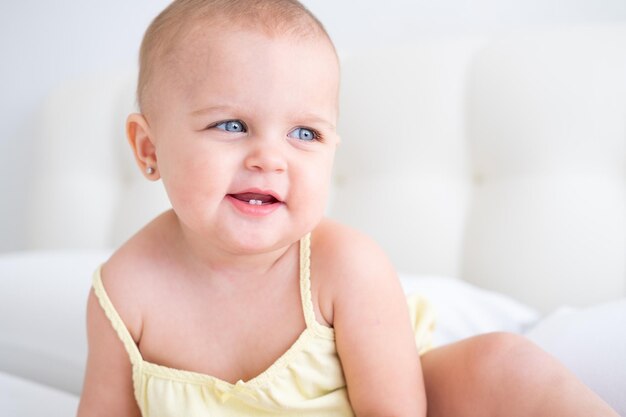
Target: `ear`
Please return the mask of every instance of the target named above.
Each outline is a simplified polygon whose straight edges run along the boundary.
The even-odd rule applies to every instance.
[[[160,176],[157,165],[156,149],[154,143],[147,120],[141,113],[133,113],[128,116],[126,123],[126,131],[128,141],[133,151],[135,159],[139,167],[146,178],[154,181],[158,180]],[[152,168],[153,172],[149,172],[149,168]]]

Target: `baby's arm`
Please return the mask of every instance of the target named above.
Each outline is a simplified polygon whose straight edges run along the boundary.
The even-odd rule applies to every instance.
[[[89,350],[85,378],[78,411],[78,417],[111,416],[118,416],[122,417],[141,416],[134,397],[130,364],[128,355],[99,304],[93,290],[89,294],[87,309],[87,331]]]
[[[420,362],[410,321],[406,299],[393,268],[382,250],[370,239],[359,233],[338,225],[331,225],[322,234],[325,244],[320,244],[322,253],[333,261],[324,268],[330,277],[327,285],[332,285],[333,303],[333,326],[335,330],[337,348],[345,375],[350,402],[356,416],[426,416],[426,399]]]

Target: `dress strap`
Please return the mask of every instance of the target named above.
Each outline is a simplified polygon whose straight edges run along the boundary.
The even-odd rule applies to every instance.
[[[93,283],[94,292],[106,316],[109,320],[113,328],[122,342],[129,356],[132,365],[136,365],[142,361],[142,357],[137,346],[121,318],[111,302],[104,288],[101,277],[101,266],[94,272]]]
[[[307,328],[315,332],[316,334],[325,338],[334,339],[334,333],[333,329],[320,324],[317,320],[312,300],[310,276],[310,257],[311,251],[310,246],[311,234],[309,233],[300,240],[300,284],[302,307]]]

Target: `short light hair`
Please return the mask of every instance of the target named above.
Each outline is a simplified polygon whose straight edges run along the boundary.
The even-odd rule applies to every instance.
[[[137,85],[137,101],[140,111],[143,111],[146,96],[159,65],[164,63],[166,57],[175,51],[181,39],[199,24],[213,25],[220,29],[225,28],[250,28],[261,31],[269,35],[322,36],[328,40],[334,51],[334,46],[321,22],[303,5],[296,0],[175,0],[154,19],[145,32],[139,55],[139,73]]]

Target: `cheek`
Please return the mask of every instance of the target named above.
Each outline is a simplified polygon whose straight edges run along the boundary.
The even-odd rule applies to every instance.
[[[220,172],[229,172],[226,168],[227,162],[225,158],[215,158],[216,153],[197,149],[195,151],[183,152],[179,151],[172,154],[164,161],[161,174],[164,185],[174,207],[211,198],[222,192],[225,186],[224,181],[224,175],[219,175]]]
[[[332,155],[320,155],[310,166],[301,173],[307,186],[302,188],[304,193],[306,189],[307,195],[303,196],[310,207],[314,207],[316,211],[324,211],[329,192],[332,172]]]
[[[324,153],[319,164],[320,168],[318,178],[319,182],[321,182],[327,191],[330,187],[334,162],[334,158],[335,154],[334,150],[331,150],[326,153]]]

